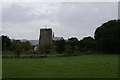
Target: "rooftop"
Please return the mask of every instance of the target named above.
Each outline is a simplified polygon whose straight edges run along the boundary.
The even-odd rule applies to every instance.
[[[61,37],[53,37],[54,42],[55,41],[59,40],[63,40],[65,38]]]

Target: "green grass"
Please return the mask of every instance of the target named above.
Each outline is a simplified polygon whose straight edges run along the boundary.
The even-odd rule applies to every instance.
[[[67,57],[58,57],[40,58],[3,58],[3,69],[2,76],[4,78],[118,78],[118,55],[116,54],[85,54],[83,55]]]

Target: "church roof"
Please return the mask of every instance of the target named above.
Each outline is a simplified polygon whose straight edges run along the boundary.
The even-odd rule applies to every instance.
[[[54,42],[55,41],[59,40],[63,40],[65,38],[61,37],[53,37]]]

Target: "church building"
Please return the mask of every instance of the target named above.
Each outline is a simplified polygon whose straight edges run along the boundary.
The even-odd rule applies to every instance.
[[[44,28],[40,29],[39,43],[39,45],[48,44],[52,44],[54,40],[55,41],[62,40],[65,38],[61,37],[54,37],[54,34],[51,28]]]

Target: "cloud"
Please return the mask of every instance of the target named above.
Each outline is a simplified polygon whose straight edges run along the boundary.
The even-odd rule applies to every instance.
[[[118,11],[117,11],[118,9],[117,2],[100,2],[102,3],[94,2],[53,2],[46,2],[34,3],[36,2],[29,3],[25,2],[27,3],[13,3],[9,5],[5,5],[2,10],[3,28],[2,34],[7,34],[12,38],[19,38],[34,39],[38,39],[39,33],[39,29],[45,27],[43,26],[47,25],[47,27],[52,27],[53,30],[55,34],[55,36],[62,36],[65,38],[72,37],[70,36],[75,36],[80,39],[84,37],[85,36],[94,36],[94,32],[96,28],[103,24],[105,22],[112,19],[117,19]]]
[[[111,19],[116,19],[117,17],[117,8],[116,4],[118,3],[63,3],[59,9],[59,10],[56,15],[56,20],[61,23],[61,24],[63,27],[63,35],[67,32],[65,31],[69,32],[69,36],[65,35],[68,37],[74,35],[79,38],[85,36],[93,36],[94,34],[95,29],[101,25],[103,23]],[[108,9],[109,8],[111,9]]]
[[[2,12],[2,16],[3,22],[7,22],[16,23],[29,22],[29,21],[34,19],[34,17],[28,15],[28,13],[30,9],[29,7],[23,7],[19,5],[15,4],[14,4],[12,5],[10,6],[12,7],[4,8],[3,6]]]

